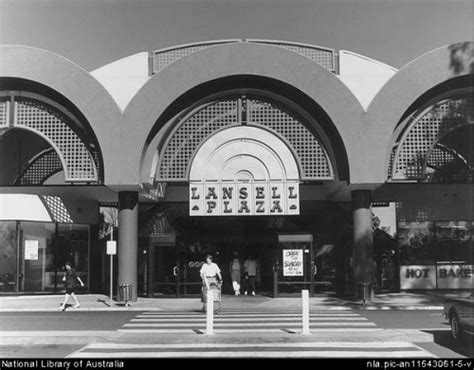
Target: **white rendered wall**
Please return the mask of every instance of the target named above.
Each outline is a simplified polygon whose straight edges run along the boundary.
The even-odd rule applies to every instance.
[[[133,97],[149,78],[148,52],[141,52],[103,66],[90,73],[106,88],[122,111],[123,111]]]
[[[52,222],[51,218],[43,203],[37,195],[21,194],[0,194],[0,220],[22,220],[35,221]]]
[[[365,56],[354,53],[350,51],[339,50],[339,79],[349,88],[359,101],[366,111],[371,101],[382,87],[397,71],[397,69],[388,65]]]

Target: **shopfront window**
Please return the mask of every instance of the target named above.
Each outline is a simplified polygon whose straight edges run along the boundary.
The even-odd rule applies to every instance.
[[[433,222],[398,222],[398,238],[400,253],[401,264],[411,265],[414,264],[431,264],[436,261],[436,257],[434,251],[435,244],[434,239],[434,227]]]
[[[435,221],[433,222],[400,222],[398,239],[400,248],[401,265],[400,270],[400,286],[402,290],[423,289],[472,289],[472,276],[474,223],[470,221]]]
[[[440,261],[468,263],[473,263],[473,246],[474,242],[473,238],[474,234],[474,223],[466,221],[451,221],[449,222],[436,222],[435,227],[437,246],[437,260]]]
[[[73,264],[78,274],[84,282],[88,282],[89,272],[89,225],[47,223],[43,222],[11,221],[1,221],[0,226],[0,294],[37,293],[59,293],[63,291],[63,284],[62,280],[64,264],[68,261]]]
[[[474,222],[468,221],[438,221],[434,222],[398,222],[398,240],[400,251],[401,265],[427,264],[433,264],[439,262],[473,263],[474,243]]]
[[[16,289],[15,285],[16,281],[15,275],[16,273],[16,255],[17,233],[17,223],[14,221],[2,221],[0,224],[0,294],[14,293]]]
[[[19,258],[19,292],[36,292],[55,291],[55,260],[53,243],[55,232],[55,224],[50,223],[28,222],[21,222],[21,232]]]

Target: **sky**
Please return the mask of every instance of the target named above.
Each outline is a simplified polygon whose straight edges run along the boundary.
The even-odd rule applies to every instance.
[[[87,70],[91,70],[137,52],[154,50],[175,45],[208,40],[236,38],[255,38],[294,41],[356,52],[381,61],[398,68],[424,53],[438,47],[455,42],[474,40],[474,0],[201,0],[0,0],[0,43],[34,46],[55,52],[77,63]]]

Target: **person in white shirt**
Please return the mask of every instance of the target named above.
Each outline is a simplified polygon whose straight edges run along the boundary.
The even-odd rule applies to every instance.
[[[207,292],[211,287],[211,285],[218,285],[217,277],[222,284],[222,280],[223,281],[220,268],[219,269],[218,265],[212,262],[213,258],[211,255],[206,255],[206,263],[203,264],[200,271],[200,275],[203,283],[202,290],[202,295],[201,300],[203,304],[203,311],[207,310],[206,309],[207,296]],[[213,299],[216,300],[220,300],[220,296],[219,299]]]

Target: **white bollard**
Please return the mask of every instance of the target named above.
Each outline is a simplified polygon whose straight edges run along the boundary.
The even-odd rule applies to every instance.
[[[302,335],[310,335],[309,320],[309,294],[308,290],[302,290]]]
[[[213,324],[214,306],[213,308],[214,302],[213,292],[212,290],[208,290],[207,295],[207,302],[206,323],[206,335],[212,335],[214,334],[213,329]]]

